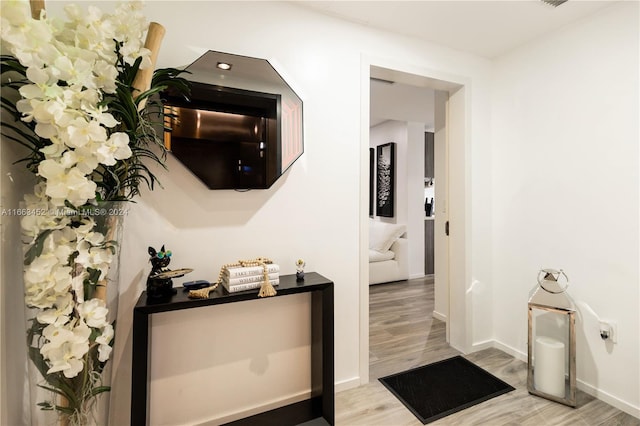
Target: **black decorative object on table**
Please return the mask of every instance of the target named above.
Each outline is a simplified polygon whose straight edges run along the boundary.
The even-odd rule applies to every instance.
[[[158,252],[152,247],[148,247],[148,252],[151,257],[149,259],[152,265],[152,269],[148,277],[146,285],[147,295],[148,298],[166,298],[176,294],[177,290],[173,288],[172,278],[179,277],[184,275],[192,271],[192,269],[169,270],[168,266],[171,260],[172,252],[165,249],[164,244]]]
[[[461,356],[457,356],[424,366],[415,368],[379,379],[382,384],[392,393],[424,424],[429,423],[516,389]]]
[[[196,280],[194,281],[185,282],[181,285],[183,286],[183,291],[189,291],[191,290],[204,288],[209,286],[210,282],[206,280]]]

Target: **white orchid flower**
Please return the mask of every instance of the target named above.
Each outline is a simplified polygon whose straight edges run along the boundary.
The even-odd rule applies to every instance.
[[[92,231],[95,225],[95,221],[90,217],[86,217],[81,220],[80,225],[78,225],[75,229],[76,234],[77,234],[79,239],[83,239],[85,235]]]
[[[99,361],[104,362],[108,360],[112,351],[111,342],[114,336],[114,330],[111,324],[106,324],[102,330],[102,334],[95,339],[95,342],[99,344],[98,353],[98,357]]]
[[[56,256],[51,253],[47,253],[38,257],[25,267],[24,278],[26,290],[25,298],[28,305],[41,308],[48,308],[52,307],[58,297],[68,291],[71,286],[71,276],[72,268],[68,266],[60,264]]]
[[[63,141],[56,137],[51,138],[52,144],[45,147],[39,150],[45,155],[45,158],[49,159],[53,159],[58,158],[66,152],[68,148]]]
[[[66,141],[67,145],[75,148],[84,146],[90,142],[102,142],[107,141],[107,133],[105,128],[101,126],[97,121],[87,121],[81,118],[78,118],[70,125],[66,129],[69,138]]]
[[[65,344],[64,346],[55,350],[50,352],[51,368],[46,372],[49,374],[57,372],[63,372],[64,376],[68,378],[76,377],[84,368],[84,363],[81,358],[75,357],[77,353],[81,352],[85,345],[81,344]]]
[[[2,1],[1,15],[3,21],[6,21],[2,27],[2,37],[5,38],[5,34],[13,27],[22,28],[26,29],[31,20],[31,13],[28,4],[24,2],[13,0]]]
[[[70,256],[73,254],[74,250],[70,245],[66,244],[60,244],[55,246],[55,250],[53,251],[53,255],[58,259],[59,263],[64,264],[62,263],[68,262]]]
[[[115,119],[111,113],[103,112],[105,111],[101,111],[96,115],[95,119],[102,125],[108,128],[112,128],[116,126],[116,125],[120,123]]]
[[[44,310],[37,315],[36,317],[38,321],[43,324],[51,324],[55,326],[62,326],[70,321],[69,315],[72,313],[74,305],[72,294],[68,292],[57,298],[53,308]]]
[[[113,165],[117,162],[115,161],[129,158],[133,154],[129,146],[129,138],[126,133],[118,132],[110,136],[108,141],[98,148],[97,155],[100,163],[107,165]]]
[[[35,132],[39,137],[47,139],[52,139],[58,136],[58,128],[52,124],[46,123],[37,123],[35,128]]]
[[[82,174],[88,175],[94,171],[98,166],[98,161],[91,149],[85,147],[65,151],[60,162],[65,168],[77,167]]]
[[[41,353],[46,356],[46,354],[49,350],[59,348],[64,344],[68,342],[72,342],[76,339],[73,331],[70,327],[70,324],[61,324],[63,325],[50,324],[43,329],[42,336],[48,341],[42,346]]]
[[[46,193],[51,199],[56,206],[63,206],[66,200],[77,206],[83,205],[89,200],[95,198],[96,183],[90,180],[76,167],[68,169],[58,162],[52,159],[48,159],[40,162],[38,170],[38,174],[47,180],[47,186]]]
[[[95,88],[95,84],[92,71],[93,63],[82,58],[76,58],[73,60],[67,56],[59,56],[51,66],[51,73],[58,79],[67,82],[68,85],[72,86],[77,85],[80,87]]]
[[[71,284],[71,288],[75,295],[76,303],[84,303],[84,281],[88,276],[88,272],[83,271],[73,276]]]
[[[77,309],[80,316],[89,327],[98,328],[104,327],[107,323],[107,317],[108,311],[103,300],[94,298],[79,304],[78,303]]]
[[[110,249],[106,249],[95,247],[91,247],[89,243],[85,241],[78,244],[78,255],[75,260],[79,264],[87,268],[99,269],[102,273],[103,278],[105,276],[109,266],[111,264],[113,257],[112,251]]]
[[[49,341],[43,345],[40,351],[43,356],[50,361],[51,366],[47,373],[62,371],[65,377],[71,378],[76,376],[83,369],[84,365],[82,358],[89,350],[89,339],[91,332],[90,328],[81,320],[72,328],[69,327],[74,325],[70,324],[60,327],[52,325],[47,326],[43,331],[43,336]]]
[[[100,89],[106,93],[112,94],[116,92],[116,83],[118,72],[112,61],[108,62],[104,60],[100,60],[95,62],[94,68],[94,72],[96,80],[96,84]]]
[[[25,66],[41,66],[43,62],[39,57],[38,52],[43,47],[51,43],[52,32],[47,22],[43,20],[37,20],[31,19],[30,10],[27,2],[10,1],[0,1],[2,22],[0,22],[0,29],[2,38],[8,46],[12,54]]]
[[[47,280],[52,273],[55,266],[58,265],[58,260],[53,254],[45,254],[38,257],[25,267],[25,273],[24,277],[26,282],[31,283],[41,282]]]
[[[98,350],[98,360],[102,362],[104,362],[108,360],[112,351],[112,347],[109,345],[99,345]]]
[[[95,339],[96,343],[103,345],[109,345],[113,339],[114,335],[114,330],[112,325],[107,323],[103,328],[101,335],[99,336]]]
[[[29,122],[35,120],[36,122],[47,123],[59,123],[65,111],[65,105],[60,99],[43,99],[34,98],[30,99],[22,99],[16,102],[16,107],[23,115],[22,121]]]
[[[86,241],[93,246],[99,246],[103,244],[105,239],[105,236],[99,232],[89,232],[83,237],[84,241]]]
[[[42,283],[36,283],[34,284],[25,284],[25,304],[29,307],[44,309],[50,308],[54,305],[55,301],[60,294],[55,291],[54,289],[50,288]]]

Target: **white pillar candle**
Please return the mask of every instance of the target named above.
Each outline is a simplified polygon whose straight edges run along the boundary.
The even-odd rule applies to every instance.
[[[534,385],[536,390],[561,398],[565,398],[565,347],[564,343],[552,338],[544,336],[536,337],[534,352]]]

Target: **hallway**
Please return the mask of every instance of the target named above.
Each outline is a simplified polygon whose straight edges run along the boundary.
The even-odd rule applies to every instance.
[[[376,379],[381,377],[458,355],[458,351],[449,347],[445,340],[445,323],[432,317],[434,298],[432,277],[400,282],[370,286],[370,383],[336,394],[336,425],[341,426],[421,426],[421,422]],[[492,426],[513,425],[548,426],[640,426],[639,420],[578,390],[578,408],[572,408],[527,394],[527,364],[497,349],[485,349],[465,357],[513,386],[516,390],[444,418],[429,424],[459,426],[473,425]]]

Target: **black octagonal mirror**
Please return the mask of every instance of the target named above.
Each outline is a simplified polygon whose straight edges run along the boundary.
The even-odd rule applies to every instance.
[[[185,69],[191,73],[187,77],[192,83],[192,93],[188,101],[171,91],[164,94],[165,127],[172,130],[165,131],[165,147],[210,189],[267,189],[303,154],[303,126],[302,101],[267,60],[213,51],[208,51]]]

